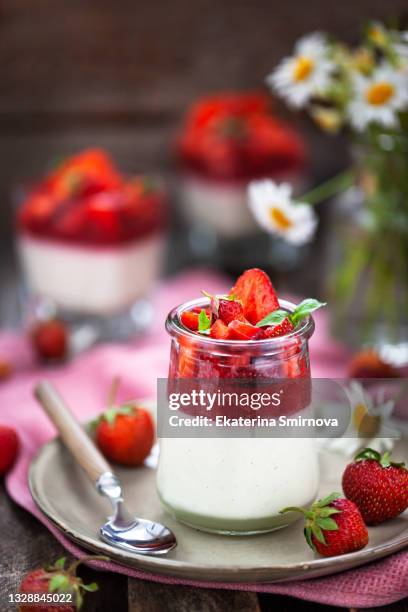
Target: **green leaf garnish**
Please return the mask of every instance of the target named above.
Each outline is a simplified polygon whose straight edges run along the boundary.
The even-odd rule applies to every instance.
[[[303,319],[316,310],[326,305],[327,304],[308,297],[295,307],[293,313],[283,309],[275,309],[255,325],[258,327],[273,325],[273,326],[280,325],[286,318],[290,321],[294,327]]]
[[[201,309],[198,319],[198,329],[199,333],[203,333],[206,334],[210,328],[211,326],[211,320],[207,315],[206,311],[203,309]]]
[[[289,312],[283,309],[277,309],[269,314],[256,324],[257,327],[261,327],[267,325],[278,325],[282,323],[286,319],[290,316]]]

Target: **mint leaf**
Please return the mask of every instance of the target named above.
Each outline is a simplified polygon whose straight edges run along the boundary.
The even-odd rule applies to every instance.
[[[201,308],[198,319],[198,329],[199,333],[207,333],[207,332],[211,326],[211,320],[207,315],[205,310]]]
[[[321,302],[315,299],[307,298],[300,303],[290,315],[289,318],[292,324],[295,326],[304,318],[316,310],[326,305],[326,303]]]
[[[290,313],[283,309],[278,309],[273,311],[256,324],[257,327],[260,327],[270,325],[278,325],[282,323],[285,319],[289,317]]]
[[[315,299],[307,298],[297,305],[292,313],[289,312],[283,309],[275,309],[255,325],[259,327],[270,325],[275,326],[281,324],[287,317],[294,327],[304,318],[316,310],[326,305],[326,303],[323,303]]]

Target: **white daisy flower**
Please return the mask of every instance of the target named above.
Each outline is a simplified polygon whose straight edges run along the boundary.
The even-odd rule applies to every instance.
[[[311,206],[307,204],[294,201],[291,196],[292,192],[292,186],[286,183],[278,185],[271,180],[267,179],[259,181],[251,181],[248,190],[248,199],[249,207],[258,224],[266,231],[280,236],[292,244],[299,245],[309,242],[313,237],[317,224],[317,218]]]
[[[401,433],[396,427],[395,421],[391,418],[395,403],[393,399],[385,400],[384,393],[374,398],[367,393],[359,382],[353,380],[350,385],[344,390],[350,403],[351,413],[350,423],[343,435],[339,438],[322,439],[321,445],[334,451],[339,452],[347,456],[352,456],[364,447],[370,447],[380,452],[391,451],[396,441],[401,438]]]
[[[304,106],[312,96],[324,91],[330,83],[330,76],[335,64],[327,59],[327,47],[324,36],[318,32],[301,38],[296,44],[294,55],[281,61],[277,68],[266,79],[267,83],[285,97],[290,105],[298,108]]]
[[[404,74],[387,65],[381,65],[369,78],[355,73],[353,82],[354,90],[354,96],[347,109],[351,124],[359,131],[363,131],[371,123],[377,123],[389,127],[397,127],[399,122],[397,112],[408,107],[408,79]]]

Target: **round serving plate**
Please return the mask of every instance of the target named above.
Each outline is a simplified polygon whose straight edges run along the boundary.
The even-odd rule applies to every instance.
[[[179,523],[162,509],[155,489],[155,470],[148,467],[133,469],[114,467],[122,483],[127,505],[137,515],[164,523],[176,533],[179,546],[165,557],[154,557],[128,553],[102,542],[99,538],[99,528],[111,510],[108,501],[98,495],[58,438],[43,446],[31,466],[29,476],[30,490],[36,503],[44,514],[69,538],[85,548],[108,556],[118,563],[148,572],[187,579],[203,581],[265,583],[319,577],[359,566],[388,555],[408,546],[408,512],[393,520],[369,529],[370,543],[364,550],[338,557],[322,558],[314,555],[305,543],[301,520],[289,527],[268,534],[243,537],[213,535],[195,530]],[[346,461],[344,457],[326,452],[321,457],[321,474],[320,497],[334,491],[341,491],[340,480]],[[405,441],[396,447],[395,459],[408,461],[408,446]]]

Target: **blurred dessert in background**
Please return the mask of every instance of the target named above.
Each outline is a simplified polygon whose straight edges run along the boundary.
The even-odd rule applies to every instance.
[[[181,199],[184,213],[190,222],[209,227],[225,238],[234,238],[256,232],[256,225],[247,205],[246,189],[248,182],[254,179],[267,177],[290,182],[296,186],[300,181],[305,160],[305,148],[302,140],[298,134],[274,115],[269,96],[261,92],[230,93],[208,96],[193,104],[187,114],[176,144],[176,150],[181,170]]]
[[[104,150],[89,149],[64,161],[29,191],[17,214],[17,245],[28,288],[35,296],[52,301],[57,307],[75,313],[100,316],[114,315],[127,309],[138,300],[147,296],[160,273],[165,224],[165,199],[163,191],[152,179],[140,176],[124,179]]]

